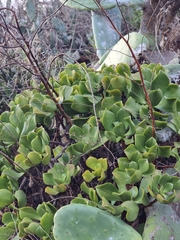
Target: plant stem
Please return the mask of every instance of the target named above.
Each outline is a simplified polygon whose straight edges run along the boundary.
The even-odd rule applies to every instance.
[[[107,18],[111,24],[113,28],[119,35],[124,41],[127,45],[137,65],[138,70],[140,75],[141,85],[143,89],[147,103],[149,108],[151,120],[152,128],[152,135],[154,138],[155,134],[155,120],[154,116],[153,109],[149,95],[145,86],[145,85],[142,72],[141,69],[141,67],[135,55],[133,50],[130,45],[129,42],[121,33],[116,27],[115,25],[102,6],[99,2],[100,1],[96,0],[96,3]]]

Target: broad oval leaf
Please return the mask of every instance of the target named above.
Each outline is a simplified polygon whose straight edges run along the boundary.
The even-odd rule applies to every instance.
[[[26,194],[21,190],[17,190],[14,195],[18,202],[18,205],[20,208],[26,206],[27,202]]]
[[[170,83],[170,81],[167,75],[161,70],[159,72],[152,82],[151,89],[154,90],[160,89],[163,92],[161,93],[165,93],[165,92],[168,87]]]
[[[13,195],[9,190],[5,189],[0,189],[0,209],[1,209],[8,205],[12,203],[14,199]]]
[[[113,124],[115,121],[116,120],[115,115],[114,113],[108,110],[104,110],[103,113],[102,118],[100,119],[105,129],[105,130],[110,131],[112,130],[114,126]]]
[[[34,220],[39,220],[42,218],[39,216],[38,215],[34,208],[27,206],[25,207],[23,207],[19,209],[19,215],[21,219],[28,218]]]
[[[56,111],[57,108],[55,102],[51,99],[46,98],[43,102],[42,105],[42,110],[46,112],[52,112]]]
[[[41,163],[42,162],[42,158],[41,155],[36,152],[29,152],[27,156],[27,157],[32,165],[37,165]]]
[[[8,123],[4,123],[1,125],[3,125],[2,129],[0,133],[0,137],[3,142],[8,143],[13,143],[17,141],[18,139],[19,134],[17,132],[15,128],[12,124]]]
[[[155,106],[159,104],[163,96],[162,91],[159,89],[155,89],[157,90],[151,90],[149,94],[150,99],[152,106]]]
[[[72,240],[72,235],[74,240],[89,240],[96,239],[101,240],[99,239],[126,240],[131,240],[129,239],[138,240],[143,240],[139,233],[134,230],[134,229],[119,218],[115,217],[108,213],[95,207],[90,206],[82,204],[71,204],[60,208],[56,213],[54,217],[54,222],[53,235],[56,240]],[[97,226],[102,226],[98,229]],[[135,207],[132,208],[135,209]]]
[[[103,184],[96,186],[96,189],[97,193],[102,200],[102,197],[106,198],[109,201],[116,201],[120,200],[119,196],[115,195],[112,194],[115,193],[119,193],[118,189],[111,183],[107,183]]]

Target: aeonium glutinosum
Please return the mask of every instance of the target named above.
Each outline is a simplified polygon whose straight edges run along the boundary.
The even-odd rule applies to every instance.
[[[43,208],[32,209],[26,206],[26,198],[23,193],[19,191],[19,180],[27,172],[37,168],[42,175],[40,179],[44,185],[44,189],[48,195],[56,195],[66,191],[77,176],[81,178],[81,193],[71,202],[87,204],[100,207],[117,216],[125,216],[129,222],[136,220],[140,207],[146,207],[155,199],[163,203],[168,203],[177,199],[177,193],[179,189],[179,178],[156,170],[158,168],[157,161],[168,159],[173,156],[176,162],[174,167],[178,172],[180,168],[178,150],[179,146],[178,141],[173,145],[161,143],[162,130],[172,131],[175,135],[179,133],[178,122],[180,107],[179,86],[171,83],[162,66],[153,64],[147,65],[142,65],[142,71],[146,88],[152,102],[155,119],[156,136],[152,137],[152,129],[148,106],[142,90],[139,73],[132,74],[127,64],[121,64],[114,66],[104,67],[98,72],[84,65],[72,64],[66,66],[57,79],[49,79],[50,82],[58,94],[57,99],[72,122],[71,126],[64,119],[61,128],[58,124],[58,111],[56,105],[44,92],[44,88],[41,84],[39,90],[26,90],[17,96],[9,103],[10,110],[0,114],[0,137],[1,143],[0,169],[1,173],[0,180],[0,190],[5,190],[10,200],[0,197],[0,206],[12,208],[17,214],[19,237],[25,237],[30,232],[39,237],[44,237],[52,233],[52,221],[48,225],[48,231],[43,233],[45,227],[47,223],[48,216],[52,219],[55,211],[50,204],[44,203]],[[5,214],[2,220],[6,228],[0,228],[0,235],[3,231],[12,233],[18,228],[9,229],[8,224],[12,225],[12,218]],[[66,143],[61,145],[62,132],[66,137]],[[60,142],[54,141],[54,136],[59,136]],[[103,152],[103,157],[99,156]],[[10,163],[14,160],[14,165]],[[46,170],[41,173],[41,169]],[[33,216],[29,212],[34,212]]]

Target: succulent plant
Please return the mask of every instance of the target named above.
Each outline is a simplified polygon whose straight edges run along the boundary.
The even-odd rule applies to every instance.
[[[132,227],[128,225],[120,219],[117,218],[104,211],[94,207],[86,205],[80,204],[70,204],[59,209],[56,213],[54,217],[54,225],[53,232],[55,240],[86,240],[120,240],[118,239],[125,240],[131,240],[129,239],[137,240],[141,240],[142,238],[139,233],[135,231]]]

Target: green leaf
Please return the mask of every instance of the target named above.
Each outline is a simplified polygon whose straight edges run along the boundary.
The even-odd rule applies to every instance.
[[[21,190],[17,190],[14,195],[18,202],[18,205],[20,208],[26,206],[27,202],[26,194]]]
[[[43,182],[48,185],[51,185],[52,186],[56,184],[56,182],[55,181],[52,173],[43,173]]]
[[[126,168],[128,168],[130,161],[128,158],[124,157],[120,157],[119,159],[118,157],[118,166],[120,171],[125,171]]]
[[[13,202],[14,198],[13,194],[8,190],[6,189],[0,189],[0,209],[1,209],[10,204]]]
[[[97,158],[93,157],[89,157],[86,161],[86,165],[93,170],[95,170],[97,168],[98,160]]]
[[[17,106],[13,108],[13,112],[11,114],[9,119],[10,121],[13,125],[14,126],[19,128],[20,130],[21,131],[22,131],[25,120],[25,118],[23,112],[19,106]]]
[[[43,153],[43,157],[42,162],[44,165],[48,165],[51,159],[51,148],[48,144],[47,147],[46,145],[44,149],[45,153],[44,155]]]
[[[96,203],[100,202],[99,201],[98,197],[95,190],[93,188],[89,188],[89,194],[90,200]]]
[[[0,137],[3,142],[12,143],[16,142],[18,139],[19,134],[17,132],[15,128],[14,126],[13,128],[13,125],[9,123],[5,123],[1,124],[3,125],[2,129],[0,133]]]
[[[73,145],[73,149],[78,152],[80,153],[87,152],[83,150],[85,149],[84,148],[85,146],[83,141],[79,141]],[[89,145],[88,144],[88,146],[89,146]]]
[[[156,202],[149,208],[150,207],[145,208],[146,218],[147,216],[146,222],[144,226],[143,239],[146,240],[152,239],[156,240],[161,239],[179,239],[179,218],[178,213],[179,215],[178,209],[177,211],[179,203],[166,204],[162,204],[158,202]],[[172,218],[170,217],[173,216]]]
[[[151,137],[146,141],[145,146],[146,144],[146,149],[151,149],[151,147],[156,146],[157,146],[157,143],[154,137]]]
[[[0,239],[2,240],[6,240],[10,239],[13,234],[15,230],[11,228],[7,227],[0,227]]]
[[[169,158],[168,157],[170,156],[171,152],[171,147],[169,146],[158,146],[158,154],[157,152],[158,156],[165,157]]]
[[[25,232],[25,228],[29,226],[29,224],[33,221],[29,218],[25,217],[26,218],[22,219],[23,220],[19,222],[18,227],[19,233],[18,234],[20,238],[21,236],[21,238],[26,236],[28,234],[26,233]]]
[[[127,124],[128,122],[128,130],[125,135],[126,136],[130,136],[134,134],[136,129],[136,127],[132,120],[130,116],[125,118],[124,119]]]
[[[86,81],[85,85],[88,91],[91,93],[91,91],[94,91],[98,89],[99,83],[101,79],[103,76],[102,74],[93,72],[88,72],[85,77]],[[92,98],[92,95],[91,96]]]
[[[43,149],[41,137],[37,136],[31,141],[32,150],[33,150],[39,153],[42,153]]]
[[[9,181],[5,176],[0,176],[0,189],[7,189],[9,184],[8,185]]]
[[[29,167],[26,163],[26,161],[28,161],[27,157],[24,156],[24,154],[17,154],[15,157],[14,161],[16,164],[15,168],[17,169],[15,170],[22,172],[23,170],[23,172],[28,169],[29,169]]]
[[[178,84],[169,84],[169,85],[165,93],[165,97],[169,99],[176,99],[180,100],[180,89]]]
[[[117,64],[122,62],[127,64],[130,65],[134,64],[134,60],[131,55],[130,51],[124,39],[120,39],[117,43],[117,44],[113,46],[108,55],[103,63],[109,66],[110,65],[117,65]],[[135,54],[139,54],[137,52],[139,48],[144,48],[148,46],[148,40],[143,34],[135,32],[130,32],[132,33],[129,33],[125,36],[124,37],[128,42],[131,47],[135,53]],[[100,69],[102,66],[99,67],[99,68]]]
[[[126,151],[124,151],[126,155],[128,158],[129,159],[131,160],[132,158],[132,154],[135,154],[133,153],[138,152],[134,144],[130,144],[125,150]]]
[[[75,140],[81,140],[84,135],[83,130],[79,127],[75,125],[72,125],[72,126],[69,131],[69,133],[72,139],[73,138]]]
[[[94,177],[95,179],[95,175],[94,175],[88,170],[86,170],[82,175],[83,179],[87,182],[91,182]]]
[[[163,192],[166,193],[172,192],[174,189],[174,187],[172,183],[167,183],[165,184],[164,184],[163,188]]]
[[[59,191],[50,187],[46,187],[45,190],[46,193],[50,195],[56,195],[60,192]]]
[[[97,12],[99,11],[92,11],[92,24],[94,36],[94,39],[97,51],[97,55],[101,60],[104,59],[107,54],[106,52],[112,47],[116,44],[119,39],[119,36],[117,32],[112,28],[110,23],[107,18],[102,15]],[[120,32],[121,30],[121,14],[119,9],[117,6],[108,10],[109,17],[110,16],[115,16],[117,17],[113,19],[113,21],[116,27]],[[89,1],[87,7],[90,3],[94,1]],[[102,2],[102,6],[104,6],[105,2]],[[97,23],[98,21],[98,25]]]
[[[33,108],[41,109],[42,103],[44,100],[44,96],[41,94],[37,93],[33,95],[35,96],[32,98],[30,103]]]
[[[36,212],[34,208],[26,206],[27,207],[23,207],[19,209],[19,215],[21,219],[28,218],[34,220],[40,220],[41,218]]]
[[[137,151],[144,152],[145,150],[145,142],[146,138],[145,138],[144,134],[135,134],[135,147],[139,150]]]
[[[167,112],[176,112],[177,106],[176,108],[177,104],[177,99],[169,99],[163,98],[161,101],[156,107],[162,111]]]
[[[46,112],[55,112],[57,108],[55,102],[51,99],[46,98],[43,102],[42,105],[42,110]]]
[[[125,210],[127,212],[126,215],[126,219],[131,222],[135,220],[136,219],[138,215],[139,209],[138,205],[133,201],[126,201],[121,204],[121,205]]]
[[[144,81],[150,83],[151,83],[153,77],[153,73],[152,70],[151,70],[144,65],[142,67],[142,72]],[[147,88],[147,85],[146,88],[148,89],[150,88]]]
[[[102,206],[105,210],[114,215],[120,215],[121,213],[122,212],[118,211],[116,206],[114,206],[111,204],[103,197],[102,200]]]
[[[21,137],[23,135],[29,134],[28,133],[35,129],[36,125],[36,115],[33,113],[26,113],[25,116],[26,121],[24,123],[23,129],[21,133]]]
[[[113,123],[114,123],[116,119],[115,118],[115,114],[108,110],[104,110],[102,116],[100,120],[102,123],[105,129],[105,130],[110,131],[113,129]]]
[[[108,76],[104,76],[101,81],[104,89],[106,90],[109,89],[110,85],[110,78]],[[111,96],[110,98],[112,98]]]
[[[168,87],[170,83],[170,81],[168,77],[164,72],[160,70],[156,77],[153,80],[151,85],[151,89],[154,90],[160,89],[163,92],[161,93],[165,93],[165,92]]]
[[[80,186],[81,190],[87,194],[88,196],[89,194],[90,189],[87,185],[86,182],[83,182]]]
[[[144,204],[142,205],[147,206],[148,205],[150,200],[149,199],[147,194],[144,188],[140,187],[138,191],[138,195],[137,196],[134,200],[137,204]]]
[[[22,146],[24,148],[29,149],[27,150],[32,149],[31,146],[31,141],[28,141],[28,136],[27,135],[23,135],[22,137],[21,135],[19,142],[20,146]],[[28,133],[31,134],[31,133],[32,132]]]
[[[40,138],[42,142],[42,148],[43,148],[47,145],[49,144],[50,139],[48,134],[43,127],[41,127],[36,130],[38,135],[39,135]]]
[[[120,138],[119,140],[116,135],[113,131],[105,131],[104,134],[107,139],[112,142],[116,142],[114,143],[118,142],[121,138],[122,137],[118,137]]]
[[[82,198],[81,196],[79,197],[74,198],[71,202],[73,204],[86,204],[90,206],[94,206],[94,208],[97,204],[95,202],[91,201],[88,199]]]
[[[136,79],[136,81],[132,80],[131,83],[131,89],[130,96],[139,103],[141,104],[145,104],[146,103],[145,98],[145,97],[141,84],[140,80],[137,81]]]
[[[17,180],[21,177],[22,177],[24,173],[21,173],[17,172],[14,170],[10,168],[5,168],[7,169],[4,169],[2,173],[3,173],[3,175],[7,176],[11,179]]]
[[[41,239],[47,235],[44,229],[43,230],[39,223],[35,222],[31,222],[25,229],[24,227],[24,231],[28,234],[36,235],[37,236],[41,238]]]
[[[117,65],[116,68],[116,72],[123,76],[127,76],[126,75],[130,76],[131,75],[131,71],[129,65],[124,63],[121,63]]]
[[[126,129],[124,123],[121,122],[113,128],[113,132],[118,136],[123,137],[125,133]]]
[[[149,167],[149,163],[148,159],[147,159],[142,158],[138,160],[139,168],[139,170],[143,173],[148,171]]]
[[[155,120],[155,128],[158,129],[164,129],[167,125],[167,121],[163,121]]]
[[[46,233],[47,234],[49,234],[51,229],[53,225],[53,214],[49,213],[46,212],[42,217],[40,221],[41,226],[42,226]]]
[[[131,183],[135,183],[139,182],[142,178],[142,172],[139,170],[137,170],[132,174],[130,180],[131,178]]]
[[[71,95],[73,91],[73,88],[68,86],[63,86],[64,90],[63,88],[63,95],[65,100],[69,98]]]
[[[9,212],[5,212],[2,217],[2,224],[3,222],[6,226],[10,223],[14,222],[16,224],[17,219],[17,215],[15,213]]]
[[[6,123],[10,121],[9,119],[11,114],[9,111],[5,111],[1,113],[3,114],[0,115],[0,118],[1,122],[6,122]]]
[[[112,239],[131,240],[129,239],[138,240],[142,240],[142,238],[138,232],[137,232],[130,226],[120,219],[115,217],[108,213],[95,207],[90,206],[82,204],[74,204],[74,203],[60,208],[57,212],[54,217],[54,222],[53,235],[56,240],[67,240],[72,239],[73,235],[73,240],[77,240],[108,239]],[[102,226],[98,229],[97,226]],[[135,209],[135,206],[133,206],[133,210]],[[71,219],[71,221],[68,220]],[[101,236],[99,237],[96,236]]]
[[[171,181],[171,179],[170,175],[166,173],[167,174],[163,174],[161,178],[159,179],[159,183],[160,185],[164,185],[169,182]]]
[[[87,98],[81,95],[77,95],[79,94],[75,95],[73,98],[73,101],[71,106],[73,110],[77,111],[79,113],[87,113],[89,112],[91,107],[92,107],[92,105]]]
[[[115,181],[118,185],[119,188],[119,184],[125,185],[126,184],[131,184],[131,179],[129,175],[130,174],[128,174],[125,172],[123,172],[116,168],[113,172],[113,174]]]
[[[29,164],[33,166],[40,164],[42,162],[42,158],[40,154],[36,152],[29,152],[27,156],[28,160],[29,160]]]
[[[149,94],[150,99],[152,106],[157,106],[160,102],[163,96],[162,91],[159,89],[155,89],[157,90],[151,90]]]
[[[60,184],[53,186],[53,189],[59,193],[61,193],[65,192],[67,188],[66,187],[64,183]]]
[[[137,114],[139,113],[140,105],[136,102],[134,98],[130,97],[129,97],[126,102],[124,108],[125,109],[130,112],[130,114],[136,118],[137,118]]]
[[[96,189],[97,193],[102,200],[102,197],[106,198],[109,201],[118,201],[119,199],[119,197],[112,194],[114,193],[112,192],[119,193],[118,189],[111,183],[107,183],[100,185],[96,186]]]
[[[124,77],[122,76],[116,76],[118,77],[113,77],[110,81],[111,86],[115,89],[119,89],[122,94],[123,90],[124,92],[126,88],[126,82]]]

